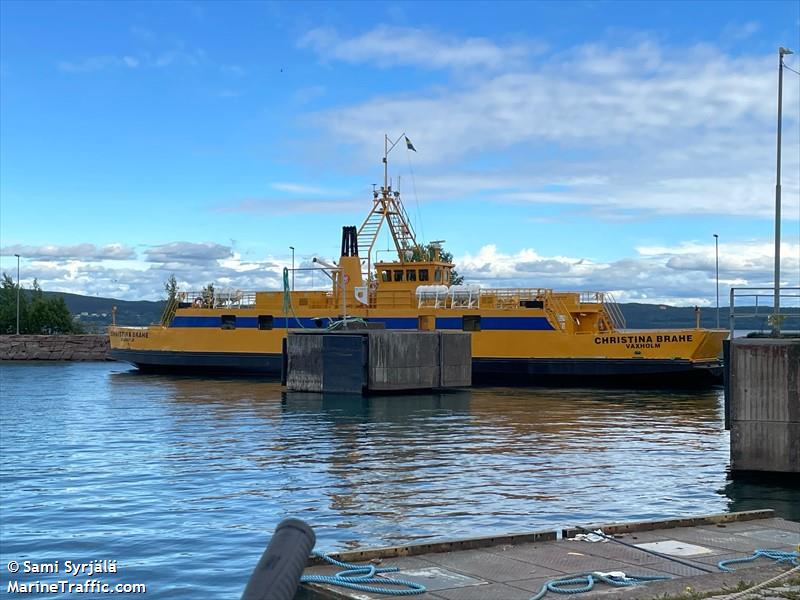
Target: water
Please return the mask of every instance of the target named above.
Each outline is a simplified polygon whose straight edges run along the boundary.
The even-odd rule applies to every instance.
[[[116,363],[3,364],[0,434],[0,573],[9,561],[117,559],[121,572],[101,579],[148,584],[148,598],[237,598],[275,525],[288,515],[305,519],[316,528],[319,548],[326,550],[542,529],[601,521],[617,521],[773,507],[789,518],[800,519],[800,488],[727,481],[728,435],[722,428],[722,390],[656,392],[570,389],[477,388],[470,391],[361,399],[284,393],[277,382],[144,375]]]

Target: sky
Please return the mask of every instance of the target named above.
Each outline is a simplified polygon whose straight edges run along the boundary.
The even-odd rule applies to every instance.
[[[416,153],[399,144],[388,156],[392,183],[401,193],[419,242],[444,240],[466,282],[488,287],[534,287],[611,291],[621,301],[714,306],[716,293],[715,234],[719,236],[719,280],[723,306],[730,287],[773,285],[778,46],[799,52],[785,57],[782,144],[782,285],[800,286],[800,74],[800,2],[290,2],[2,2],[0,11],[0,270],[16,278],[18,253],[23,287],[37,279],[43,289],[126,299],[159,299],[171,273],[183,288],[280,289],[282,268],[292,266],[310,266],[312,258],[338,259],[342,225],[360,225],[372,205],[372,185],[382,181],[383,136],[411,138]],[[376,243],[384,260],[390,244],[385,234]],[[320,285],[299,274],[296,287]]]

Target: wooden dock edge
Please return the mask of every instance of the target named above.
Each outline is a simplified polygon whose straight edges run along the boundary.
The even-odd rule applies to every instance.
[[[329,556],[344,562],[359,562],[382,559],[483,548],[500,545],[512,545],[526,543],[549,541],[572,537],[583,532],[575,527],[561,530],[553,530],[500,535],[394,546],[330,553]],[[763,509],[692,517],[638,521],[619,524],[595,524],[584,527],[592,530],[601,529],[608,534],[617,534],[686,527],[720,524],[772,518],[776,515],[772,509]],[[309,559],[308,567],[326,564],[321,558],[314,556]]]

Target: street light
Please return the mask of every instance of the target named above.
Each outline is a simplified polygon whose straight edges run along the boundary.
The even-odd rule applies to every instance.
[[[772,329],[772,336],[780,336],[780,246],[781,224],[781,152],[782,106],[782,92],[783,70],[784,66],[783,59],[785,55],[793,54],[792,50],[780,47],[779,52],[778,106],[777,137],[777,156],[775,201],[776,205],[775,212],[775,244],[774,287],[774,311]]]
[[[720,327],[719,299],[719,258],[718,241],[719,237],[718,234],[712,234],[715,239],[715,252],[716,274],[716,328],[719,329]]]
[[[16,310],[16,335],[20,334],[20,254],[13,254],[17,259],[17,287]]]
[[[292,283],[291,287],[292,291],[294,291],[295,285],[294,279],[295,275],[295,250],[294,246],[290,246],[289,249],[291,250],[292,254]]]

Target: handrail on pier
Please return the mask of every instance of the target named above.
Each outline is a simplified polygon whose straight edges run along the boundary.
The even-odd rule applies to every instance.
[[[749,287],[745,288],[730,288],[729,319],[730,337],[733,338],[737,318],[763,318],[765,322],[774,315],[772,300],[774,300],[774,287]],[[798,325],[797,329],[800,329],[800,287],[782,287],[780,291],[781,305],[780,318],[787,321],[797,321]],[[764,300],[770,301],[767,305]],[[784,298],[787,302],[783,302]]]

